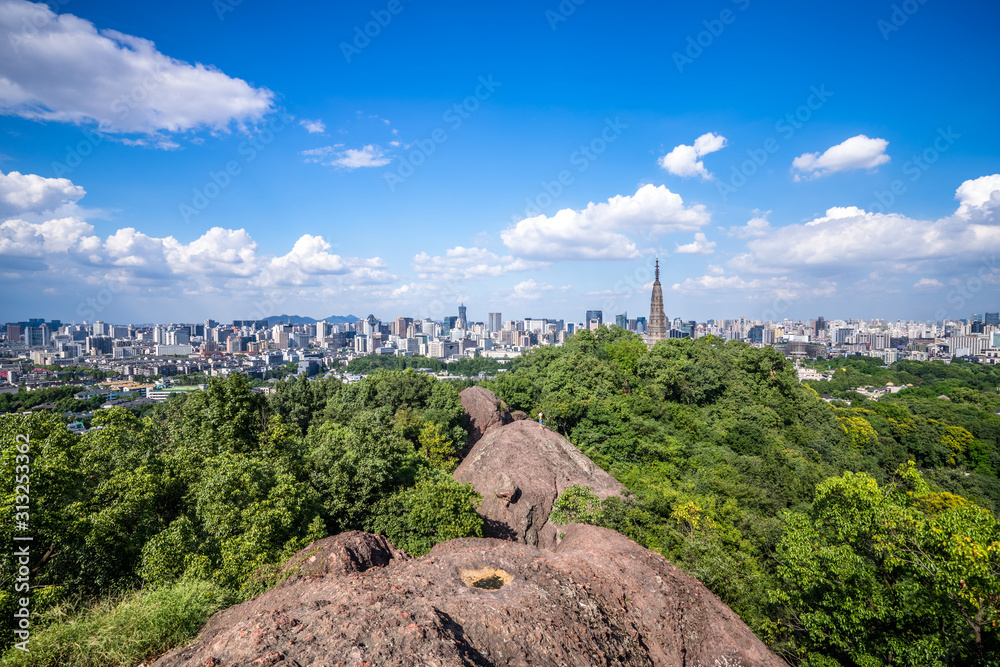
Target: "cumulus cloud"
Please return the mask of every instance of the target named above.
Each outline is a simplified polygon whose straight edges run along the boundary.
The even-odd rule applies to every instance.
[[[34,223],[19,219],[10,219],[0,223],[0,256],[8,260],[15,258],[40,258],[66,252],[76,246],[93,231],[93,226],[78,218],[51,219],[41,223]]]
[[[151,134],[163,132],[182,132],[203,128],[226,132],[234,122],[239,126],[256,122],[273,109],[274,93],[264,88],[256,88],[242,79],[230,77],[212,66],[184,62],[160,53],[151,41],[112,30],[99,30],[92,23],[70,14],[56,14],[46,6],[21,0],[9,0],[0,4],[0,30],[6,37],[0,41],[0,113],[41,120],[97,125],[103,132]]]
[[[308,133],[315,134],[324,134],[326,127],[322,120],[316,120],[302,119],[299,124],[305,128]]]
[[[694,145],[679,145],[658,160],[659,165],[670,173],[682,177],[700,176],[705,180],[711,180],[713,176],[705,167],[703,162],[699,158],[723,148],[727,145],[727,139],[723,136],[709,132],[695,139]]]
[[[957,189],[955,198],[961,203],[956,214],[964,218],[969,218],[974,212],[1000,208],[1000,173],[966,181]]]
[[[369,284],[390,282],[396,278],[383,270],[386,265],[380,258],[346,258],[330,252],[331,246],[323,237],[306,234],[298,239],[291,250],[285,255],[273,258],[266,262],[262,274],[262,282],[269,284],[286,284],[299,285],[320,284],[325,276],[350,276],[355,283]]]
[[[618,195],[598,204],[591,202],[583,210],[563,209],[551,216],[541,215],[522,220],[500,233],[501,237],[514,256],[549,261],[559,259],[630,259],[640,257],[636,244],[627,234],[635,233],[650,237],[676,232],[695,232],[710,221],[710,216],[703,204],[685,207],[682,198],[665,187],[649,185],[641,186],[633,196]]]
[[[542,283],[536,282],[533,278],[517,283],[505,300],[509,302],[520,301],[531,301],[541,299],[544,293],[552,291],[554,289],[552,285],[548,283]]]
[[[716,246],[715,242],[708,241],[704,233],[699,232],[695,234],[695,240],[691,243],[682,245],[677,244],[675,252],[679,254],[690,254],[703,255],[712,254]]]
[[[983,283],[1000,284],[1000,191],[995,184],[1000,183],[1000,174],[963,182],[955,192],[960,205],[954,214],[938,219],[919,219],[902,215],[871,212],[853,206],[829,208],[823,216],[801,224],[770,227],[764,235],[751,238],[747,243],[747,252],[735,256],[727,265],[737,273],[751,273],[759,276],[784,275],[807,284],[820,280],[853,285],[852,289],[881,293],[908,288],[918,292],[934,291],[956,278],[963,284],[972,277]]]
[[[768,211],[757,215],[749,220],[744,226],[739,226],[729,227],[728,236],[744,239],[755,238],[764,236],[771,230],[770,223],[766,217],[772,212]]]
[[[25,174],[15,171],[5,174],[0,170],[0,216],[23,213],[30,211],[52,211],[64,203],[77,201],[85,195],[85,189],[64,178],[47,178],[33,174]]]
[[[493,277],[507,273],[534,269],[546,266],[547,262],[531,261],[509,256],[499,256],[492,252],[482,248],[457,246],[446,251],[445,256],[431,256],[425,252],[418,253],[411,262],[420,279],[437,279],[448,280]]]
[[[366,145],[359,149],[345,148],[343,144],[305,150],[301,152],[307,162],[318,163],[328,166],[335,166],[351,170],[364,167],[377,167],[387,165],[391,160],[382,148],[373,144]]]
[[[885,153],[889,141],[879,138],[870,138],[865,135],[857,135],[820,153],[807,153],[795,158],[792,165],[793,169],[798,171],[794,178],[795,181],[826,176],[836,172],[858,169],[873,169],[890,161],[890,156]]]

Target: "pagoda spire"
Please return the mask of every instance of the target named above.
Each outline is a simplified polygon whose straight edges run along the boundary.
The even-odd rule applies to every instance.
[[[658,340],[664,340],[667,336],[667,327],[663,304],[662,288],[659,277],[659,265],[657,256],[655,266],[655,279],[652,288],[650,314],[647,333],[647,344],[651,349]]]

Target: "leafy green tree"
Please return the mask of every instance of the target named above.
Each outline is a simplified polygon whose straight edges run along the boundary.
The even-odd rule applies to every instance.
[[[847,473],[819,484],[816,501],[807,515],[788,515],[788,528],[777,550],[782,587],[772,592],[773,600],[789,606],[793,620],[790,626],[802,653],[819,652],[850,664],[945,665],[959,661],[969,664],[983,661],[1000,649],[995,628],[1000,600],[1000,524],[988,511],[966,503],[929,516],[921,503],[915,501],[928,493],[927,485],[911,463],[899,471],[900,481],[881,488],[870,475]]]
[[[483,537],[483,519],[476,510],[481,499],[470,484],[461,484],[445,473],[437,470],[426,470],[417,480],[415,485],[401,490],[382,505],[380,513],[373,518],[372,527],[376,532],[384,534],[397,546],[415,556],[424,555],[435,545],[441,542],[462,537]]]
[[[445,435],[441,426],[434,422],[426,422],[419,435],[420,451],[429,461],[432,466],[450,474],[458,465],[454,442]]]

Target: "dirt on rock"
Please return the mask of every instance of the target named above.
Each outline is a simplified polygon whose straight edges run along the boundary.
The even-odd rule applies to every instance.
[[[624,494],[624,487],[577,449],[564,437],[532,421],[517,421],[490,431],[478,441],[453,474],[458,482],[469,483],[484,497],[478,510],[486,519],[485,532],[486,536],[516,541],[544,548],[553,548],[557,543],[558,529],[547,520],[553,504],[559,494],[574,485],[586,485],[600,498]]]
[[[490,390],[477,386],[465,388],[459,395],[466,417],[466,426],[467,436],[466,445],[460,453],[460,457],[464,457],[479,440],[490,431],[513,421],[510,412],[498,397]]]
[[[566,536],[554,551],[496,539],[460,539],[439,544],[426,556],[416,559],[391,558],[386,566],[356,571],[335,566],[322,573],[294,576],[258,598],[215,614],[192,645],[173,651],[156,662],[156,667],[261,665],[366,666],[591,666],[702,666],[778,667],[785,664],[760,642],[735,614],[704,587],[659,556],[611,530],[576,524],[565,527]],[[384,551],[384,537],[354,533],[314,549],[316,553],[333,553],[349,541],[355,551]]]

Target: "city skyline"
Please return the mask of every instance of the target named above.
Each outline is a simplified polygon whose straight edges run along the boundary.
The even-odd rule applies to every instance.
[[[4,286],[0,322],[45,319],[144,322],[339,314],[444,318],[468,306],[469,320],[486,322],[491,311],[577,322],[585,310],[602,310],[607,324],[622,312],[648,317],[655,258],[659,256],[665,315],[695,320],[872,319],[935,321],[994,309],[1000,280],[1000,93],[986,83],[1000,73],[1000,48],[992,34],[1000,13],[995,3],[856,2],[778,6],[731,0],[712,6],[609,6],[581,0],[491,7],[430,6],[399,0],[285,11],[235,1],[184,2],[161,8],[81,0],[42,4],[0,0],[0,273]]]

